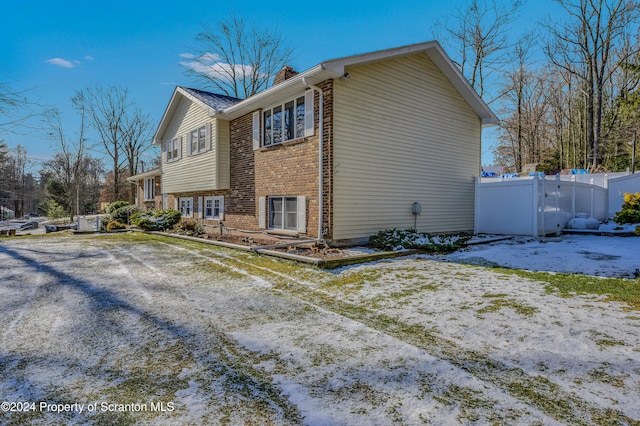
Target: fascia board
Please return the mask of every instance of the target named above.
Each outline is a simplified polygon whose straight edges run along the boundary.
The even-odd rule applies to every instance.
[[[135,175],[127,178],[128,181],[133,182],[137,181],[141,179],[149,178],[159,176],[162,174],[160,168],[154,168],[154,169],[141,173]]]
[[[490,127],[498,124],[499,120],[489,107],[476,92],[445,52],[437,41],[430,41],[428,42],[394,48],[375,52],[356,55],[333,60],[323,63],[326,69],[330,70],[339,75],[343,75],[349,66],[362,65],[388,59],[411,55],[416,53],[425,52],[463,97],[468,104],[472,107],[481,120],[483,127]]]
[[[425,51],[438,45],[436,41],[432,41],[422,43],[399,47],[373,52],[360,54],[336,59],[328,61],[322,64],[327,68],[343,76],[346,67],[354,65],[362,65],[392,58],[410,55],[416,53]]]
[[[458,91],[469,105],[472,107],[481,120],[482,127],[490,127],[498,124],[499,120],[490,108],[478,94],[438,43],[435,43],[433,47],[425,52]]]
[[[160,135],[164,132],[165,128],[168,123],[169,116],[170,116],[175,108],[176,97],[179,92],[180,87],[178,85],[172,94],[171,98],[158,125],[158,126],[152,140],[154,145],[159,145],[160,147],[162,143]]]
[[[251,112],[268,106],[290,96],[294,96],[298,93],[306,88],[302,80],[306,80],[307,85],[313,85],[330,78],[338,77],[343,74],[336,74],[330,70],[326,69],[322,63],[295,76],[277,85],[263,91],[232,106],[221,111],[216,111],[215,116],[225,120],[231,120]]]

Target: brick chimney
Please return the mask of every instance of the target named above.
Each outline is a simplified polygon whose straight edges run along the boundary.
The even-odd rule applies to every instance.
[[[274,86],[298,74],[298,72],[294,71],[293,68],[289,67],[290,66],[285,66],[278,72],[274,78],[273,85]]]

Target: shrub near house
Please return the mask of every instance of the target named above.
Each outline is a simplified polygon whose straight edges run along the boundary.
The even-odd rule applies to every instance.
[[[180,211],[170,209],[166,210],[159,210],[134,214],[131,218],[131,223],[141,229],[148,231],[161,231],[173,228],[181,219],[181,215]]]

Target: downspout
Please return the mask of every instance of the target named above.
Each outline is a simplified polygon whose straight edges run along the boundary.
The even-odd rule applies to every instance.
[[[304,85],[318,92],[319,96],[319,153],[318,164],[319,170],[318,183],[318,227],[317,240],[319,241],[323,239],[322,227],[323,217],[323,93],[322,89],[317,86],[308,84],[306,77],[302,77],[302,81]]]

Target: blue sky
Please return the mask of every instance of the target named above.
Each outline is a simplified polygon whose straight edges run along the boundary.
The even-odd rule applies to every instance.
[[[219,2],[191,0],[185,2],[153,1],[37,1],[3,2],[3,24],[0,29],[0,81],[8,82],[14,90],[24,91],[31,101],[56,107],[63,112],[63,126],[70,137],[77,131],[77,118],[70,106],[70,98],[79,90],[89,87],[114,85],[127,88],[131,98],[151,116],[155,126],[160,119],[176,85],[198,87],[179,64],[182,59],[180,55],[194,50],[196,36],[205,22],[213,24],[233,13],[261,26],[273,26],[281,32],[296,54],[291,65],[299,72],[329,59],[431,40],[433,22],[448,15],[463,1],[377,1],[358,2],[340,1],[275,3],[262,1],[237,1]],[[20,144],[26,147],[34,170],[39,169],[39,161],[47,158],[53,150],[52,142],[35,129],[15,134],[0,134],[11,148]],[[524,6],[514,31],[530,28],[544,15],[552,4],[551,0],[531,0]],[[483,149],[483,163],[491,162],[490,149],[486,143]]]

